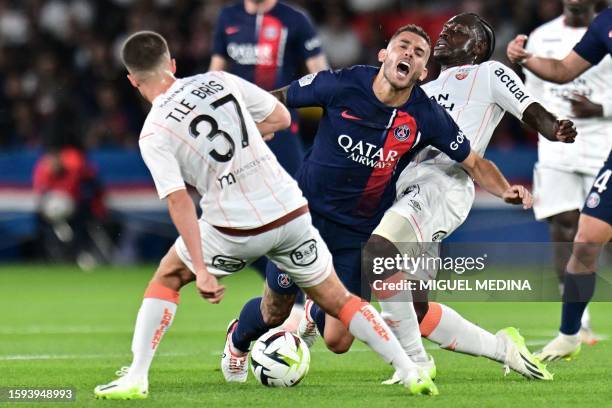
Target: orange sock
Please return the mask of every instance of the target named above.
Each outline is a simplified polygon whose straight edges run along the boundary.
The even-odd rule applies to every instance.
[[[155,298],[165,300],[179,305],[180,297],[179,292],[169,288],[159,283],[153,281],[149,283],[149,284],[144,294],[144,298]]]
[[[430,335],[435,329],[438,325],[441,319],[442,315],[442,309],[440,304],[433,302],[429,302],[429,308],[427,313],[420,324],[419,327],[422,336],[426,337]]]
[[[338,318],[348,328],[352,319],[357,312],[364,306],[369,303],[363,301],[358,297],[353,295],[342,308],[339,313]]]

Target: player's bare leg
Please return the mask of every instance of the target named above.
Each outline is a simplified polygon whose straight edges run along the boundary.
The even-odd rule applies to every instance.
[[[321,284],[308,288],[303,288],[309,297],[318,304],[329,315],[338,319],[351,334],[371,347],[385,361],[393,365],[404,385],[410,389],[411,393],[418,394],[436,395],[438,392],[437,388],[426,373],[422,373],[418,367],[404,353],[398,341],[377,311],[368,303],[351,294],[340,281],[336,274],[332,273]]]
[[[139,399],[146,398],[148,394],[148,372],[158,346],[164,334],[172,324],[179,301],[179,292],[181,288],[195,279],[194,274],[182,263],[173,246],[161,261],[145,292],[143,302],[138,312],[132,343],[133,360],[129,368],[124,368],[119,371],[120,378],[108,384],[97,386],[94,391],[96,398],[115,399]]]
[[[573,210],[554,215],[548,218],[551,241],[555,243],[567,243],[567,245],[561,244],[556,244],[553,249],[554,265],[559,281],[561,296],[563,293],[565,271],[572,252],[572,243],[577,232],[578,224],[580,213],[578,210]],[[597,344],[597,338],[592,330],[590,322],[590,314],[588,308],[584,311],[581,323],[581,328],[579,334],[582,343],[592,345]]]
[[[565,278],[565,288],[563,298],[562,320],[559,335],[544,347],[539,355],[542,360],[547,361],[562,359],[570,359],[578,354],[580,350],[580,341],[579,332],[582,314],[593,294],[595,286],[595,275],[597,268],[597,262],[603,245],[612,239],[612,227],[604,221],[583,213],[580,217],[578,231],[574,240],[572,255],[568,263]]]
[[[578,221],[580,214],[578,210],[573,210],[554,215],[548,218],[551,242],[566,243],[572,243],[576,234],[578,226]],[[554,249],[554,267],[561,285],[564,281],[565,271],[567,264],[571,255],[571,246],[558,245]]]
[[[269,330],[282,324],[290,314],[297,295],[296,293],[286,294],[277,293],[270,289],[266,281],[263,297],[253,298],[244,305],[239,317],[231,322],[228,327],[225,347],[221,362],[221,367],[225,380],[229,382],[246,382],[248,375],[248,352],[252,341],[258,338]]]

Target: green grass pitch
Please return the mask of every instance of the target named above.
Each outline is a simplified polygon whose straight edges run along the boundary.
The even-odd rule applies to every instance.
[[[383,386],[378,383],[391,375],[393,371],[362,344],[356,344],[350,353],[339,356],[328,352],[320,342],[313,348],[310,372],[299,386],[289,389],[268,389],[258,384],[251,376],[246,384],[225,384],[219,369],[225,328],[229,320],[237,315],[244,301],[262,292],[262,282],[254,272],[247,270],[225,280],[226,296],[221,305],[210,305],[198,297],[192,285],[184,289],[175,321],[160,346],[151,371],[149,399],[142,401],[98,401],[93,398],[93,386],[113,380],[115,370],[130,363],[130,344],[134,321],[146,285],[154,267],[101,268],[89,274],[71,267],[23,266],[0,266],[0,302],[2,313],[0,328],[0,387],[76,387],[78,402],[61,404],[8,404],[0,402],[0,406],[76,406],[99,407],[122,406],[178,407],[253,406],[331,407],[352,406],[384,407],[405,406],[499,407],[542,406],[609,406],[612,402],[612,378],[610,371],[612,348],[607,338],[612,335],[612,303],[598,303],[591,306],[594,327],[605,339],[594,347],[586,347],[575,361],[551,363],[549,367],[555,374],[554,382],[529,382],[513,372],[505,378],[501,366],[483,358],[476,358],[438,349],[431,344],[427,344],[437,363],[440,397],[410,397],[401,386]],[[492,331],[511,325],[518,327],[532,349],[538,349],[557,332],[560,308],[558,303],[454,303],[454,307],[473,321]]]

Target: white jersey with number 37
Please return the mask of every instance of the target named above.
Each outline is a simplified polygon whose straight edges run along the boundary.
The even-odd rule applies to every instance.
[[[152,175],[159,197],[163,199],[173,192],[185,188],[185,183],[194,186],[201,196],[202,217],[212,225],[242,229],[252,229],[269,223],[306,204],[305,199],[296,183],[285,171],[262,139],[255,122],[262,122],[274,109],[277,102],[274,97],[260,88],[236,76],[223,72],[209,72],[200,75],[179,79],[163,94],[154,99],[140,136],[139,144],[142,156]]]

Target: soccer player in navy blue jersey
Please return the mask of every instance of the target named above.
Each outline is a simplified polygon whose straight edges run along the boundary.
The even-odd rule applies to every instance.
[[[612,151],[595,180],[580,215],[572,253],[565,273],[561,324],[558,336],[545,346],[539,356],[545,361],[574,357],[580,350],[579,330],[583,313],[594,292],[597,263],[602,247],[612,239],[612,194],[607,187],[612,173]],[[612,55],[612,7],[607,7],[591,23],[585,34],[568,55],[561,60],[534,56],[527,52],[524,47],[527,36],[519,35],[507,45],[507,55],[511,62],[519,63],[539,77],[545,80],[558,83],[565,83],[574,79],[592,66],[597,64],[608,54]]]
[[[273,93],[289,107],[322,106],[324,111],[314,143],[296,177],[303,192],[308,200],[313,222],[332,252],[334,266],[340,278],[350,291],[369,298],[369,291],[362,291],[361,265],[361,248],[395,199],[395,180],[416,153],[426,146],[434,146],[463,165],[464,169],[485,189],[513,204],[531,205],[531,194],[522,186],[511,186],[493,163],[480,157],[470,149],[470,143],[444,109],[429,98],[416,83],[426,77],[426,65],[431,49],[429,37],[420,27],[409,25],[399,29],[391,39],[386,49],[380,50],[378,57],[382,67],[358,66],[333,72],[328,71],[308,75]],[[247,352],[250,343],[269,328],[259,316],[260,310],[243,310],[232,338],[235,348]],[[325,327],[323,335],[329,349],[336,352],[346,352],[354,340],[339,321],[317,312]],[[276,277],[283,271],[270,264],[267,271],[267,284],[276,294],[296,289],[279,287]]]
[[[286,85],[296,78],[304,62],[309,72],[314,73],[328,68],[327,60],[322,51],[320,41],[311,21],[303,12],[276,0],[244,0],[222,9],[218,19],[214,34],[213,53],[209,70],[225,70],[251,82],[266,90],[272,90]],[[294,175],[302,161],[303,149],[298,135],[297,112],[292,110],[292,126],[285,131],[279,132],[267,143],[289,175]]]

